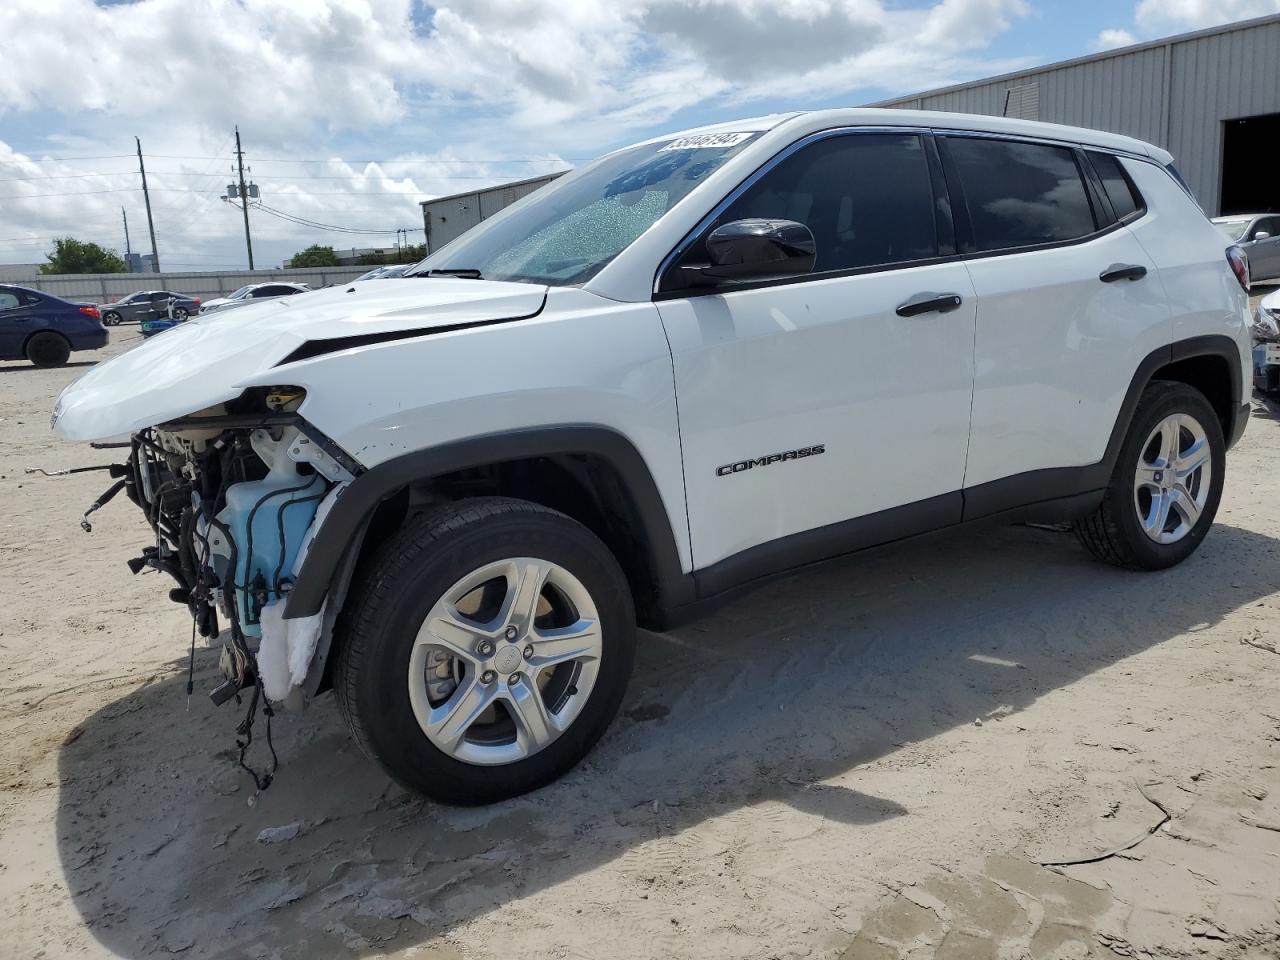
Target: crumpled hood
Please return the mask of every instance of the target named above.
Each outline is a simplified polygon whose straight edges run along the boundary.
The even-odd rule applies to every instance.
[[[280,362],[305,343],[374,334],[414,331],[474,322],[509,320],[533,316],[543,308],[546,286],[452,278],[395,278],[366,281],[267,301],[190,320],[96,366],[65,388],[54,406],[53,426],[57,435],[70,440],[95,440],[130,433],[234,398],[242,392],[245,381]]]

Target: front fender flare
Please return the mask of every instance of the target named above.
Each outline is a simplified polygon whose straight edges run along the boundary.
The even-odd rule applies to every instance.
[[[621,478],[638,512],[657,588],[659,606],[666,608],[681,606],[692,600],[691,579],[683,573],[669,514],[646,462],[630,440],[611,428],[585,423],[515,430],[461,440],[403,455],[371,468],[352,480],[316,533],[286,603],[284,618],[295,619],[318,614],[329,595],[328,615],[334,617],[340,611],[346,588],[367,527],[378,505],[412,483],[464,469],[541,456],[564,455],[595,455],[610,463]]]

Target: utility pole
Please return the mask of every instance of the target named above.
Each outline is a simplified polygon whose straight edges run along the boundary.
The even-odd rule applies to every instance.
[[[251,242],[248,209],[248,192],[245,180],[243,158],[243,153],[237,124],[235,129],[236,147],[236,153],[238,165],[239,185],[239,191],[244,221],[245,235],[249,269],[251,272],[254,268],[253,252]]]
[[[130,242],[127,219],[127,213],[125,208],[123,205],[121,209],[124,229],[124,234],[126,242],[126,254],[131,256],[131,249]]]
[[[154,227],[142,153],[139,138],[135,136],[141,176],[142,186],[148,222],[153,260],[153,270],[158,273],[161,269],[157,251]]]

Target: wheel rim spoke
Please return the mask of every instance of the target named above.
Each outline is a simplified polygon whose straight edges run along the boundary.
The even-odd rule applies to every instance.
[[[1172,506],[1180,515],[1183,522],[1189,527],[1193,527],[1198,521],[1202,512],[1200,506],[1196,504],[1195,499],[1185,487],[1178,486],[1170,494],[1170,501]]]
[[[1169,466],[1178,455],[1180,444],[1180,428],[1177,418],[1171,417],[1163,421],[1159,426],[1160,440],[1158,455],[1162,466]]]
[[[544,669],[572,661],[599,658],[601,637],[598,625],[594,620],[581,619],[566,627],[533,631],[529,637],[533,650],[529,663],[533,667]]]
[[[1160,488],[1160,483],[1156,478],[1160,471],[1158,467],[1143,463],[1137,468],[1136,475],[1136,483],[1139,488],[1151,488],[1158,491]]]
[[[516,741],[525,756],[538,751],[552,740],[558,733],[555,719],[547,709],[541,693],[529,679],[523,678],[508,687],[507,701],[511,706],[511,714],[516,726]]]
[[[484,631],[479,626],[465,621],[450,604],[446,609],[437,612],[425,622],[419,632],[417,640],[418,644],[437,645],[445,648],[468,663],[474,665],[480,660],[475,651],[475,644]]]
[[[1180,453],[1175,461],[1174,467],[1179,478],[1188,478],[1208,462],[1210,458],[1210,451],[1207,439],[1197,439],[1187,450]]]
[[[457,748],[470,728],[493,701],[490,690],[473,677],[458,688],[444,704],[432,710],[427,725],[428,731],[439,744],[450,749]]]
[[[1152,497],[1151,506],[1143,525],[1149,535],[1158,539],[1162,534],[1167,523],[1169,508],[1169,498],[1163,494],[1157,494]]]
[[[538,560],[525,558],[511,563],[507,578],[507,592],[498,621],[499,627],[514,626],[521,634],[532,628],[540,597],[551,570],[551,565]]]

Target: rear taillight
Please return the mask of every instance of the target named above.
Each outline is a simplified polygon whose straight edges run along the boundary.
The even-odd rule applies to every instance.
[[[95,306],[89,305],[79,306],[79,312],[95,319],[100,319],[100,310]]]
[[[200,298],[194,298],[193,296],[192,301],[197,307],[201,305],[201,302]]]
[[[1250,288],[1250,272],[1247,257],[1241,248],[1233,245],[1226,249],[1226,258],[1242,289],[1247,293]]]

